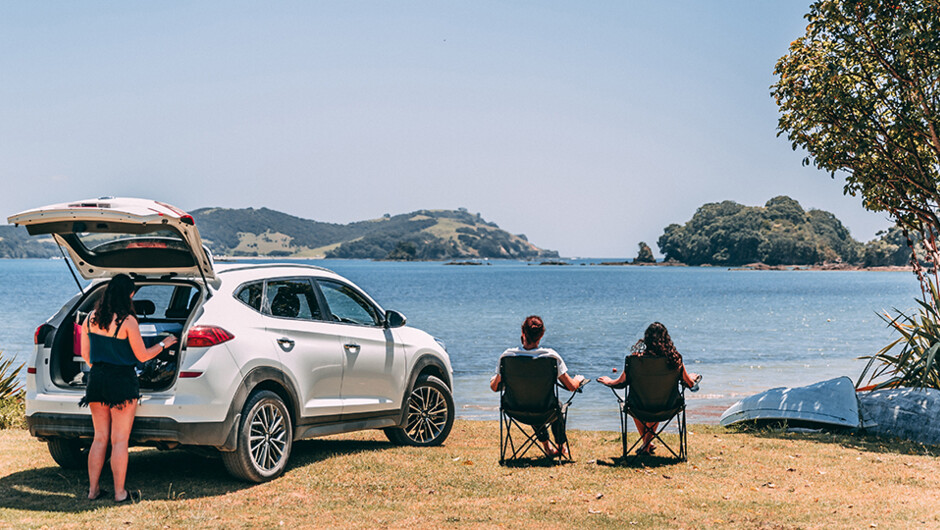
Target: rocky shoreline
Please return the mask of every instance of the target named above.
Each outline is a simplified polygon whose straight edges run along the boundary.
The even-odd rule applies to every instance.
[[[737,267],[732,267],[727,270],[734,271],[748,271],[752,270],[765,271],[878,271],[907,272],[911,271],[910,266],[889,266],[867,267],[842,263],[826,263],[810,265],[769,265],[762,263],[753,263]]]

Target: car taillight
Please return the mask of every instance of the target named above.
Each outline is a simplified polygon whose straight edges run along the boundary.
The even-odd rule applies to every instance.
[[[195,326],[189,330],[186,343],[187,347],[208,347],[223,343],[228,341],[234,339],[234,335],[220,327],[214,326]]]
[[[54,326],[44,323],[37,328],[34,334],[34,344],[44,344],[48,333],[54,330]]]
[[[36,368],[31,366],[27,368],[27,374],[35,374],[37,373],[37,369]]]

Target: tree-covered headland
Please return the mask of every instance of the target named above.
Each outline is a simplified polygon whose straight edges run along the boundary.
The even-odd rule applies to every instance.
[[[847,228],[830,212],[814,209],[806,210],[795,200],[784,195],[770,199],[764,206],[746,206],[732,201],[704,204],[684,225],[674,224],[667,226],[657,243],[666,260],[693,265],[739,266],[758,262],[770,265],[810,265],[826,263],[839,263],[870,266],[902,265],[908,262],[908,256],[896,244],[898,230],[894,230],[865,245],[852,238]]]

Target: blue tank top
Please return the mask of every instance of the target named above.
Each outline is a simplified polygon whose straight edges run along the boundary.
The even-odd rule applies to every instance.
[[[130,345],[129,340],[100,334],[91,332],[89,328],[88,334],[90,343],[89,345],[90,349],[89,353],[91,364],[95,364],[99,362],[121,366],[132,366],[136,364],[137,360]],[[122,321],[118,326],[115,332],[116,336],[124,322]]]

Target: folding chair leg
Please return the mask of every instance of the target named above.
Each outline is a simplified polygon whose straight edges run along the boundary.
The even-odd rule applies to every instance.
[[[688,460],[688,449],[687,447],[688,443],[687,436],[688,434],[685,408],[683,408],[681,415],[680,444],[680,458],[683,462]]]
[[[564,459],[559,446],[557,455],[550,454],[545,448],[542,443],[538,441],[536,429],[533,429],[532,434],[527,433],[524,427],[514,419],[500,412],[500,457],[499,461],[500,465],[504,465],[506,461],[518,459],[522,457],[534,446],[547,458],[558,461],[560,464]],[[524,439],[518,446],[513,438],[513,426]],[[571,461],[570,452],[570,444],[568,444],[569,457],[566,459]],[[544,429],[549,430],[549,424],[545,424]]]
[[[546,457],[552,457],[537,440],[536,433],[528,434],[520,424],[506,415],[500,422],[500,434],[501,438],[500,447],[500,465],[504,464],[508,460],[513,460],[523,457],[534,445]],[[524,441],[517,446],[513,438],[513,425],[520,435],[524,437]],[[510,453],[507,459],[507,452]]]
[[[658,440],[662,446],[672,454],[676,458],[681,461],[687,461],[687,430],[685,410],[684,407],[679,413],[665,422],[661,422],[658,429],[653,432],[653,440]],[[643,437],[638,434],[638,438],[628,449],[627,444],[628,423],[626,419],[627,414],[622,414],[622,435],[623,455],[622,459],[626,462],[633,462],[639,455],[635,454],[631,456],[628,455],[643,441]],[[665,442],[660,436],[671,423],[675,419],[678,432],[678,452]]]
[[[621,403],[621,412],[620,417],[621,427],[622,459],[626,459],[628,454],[627,439],[627,432],[628,434],[625,409]]]
[[[500,455],[499,464],[503,465],[505,461],[506,443],[504,436],[504,417],[501,411],[500,416]]]

